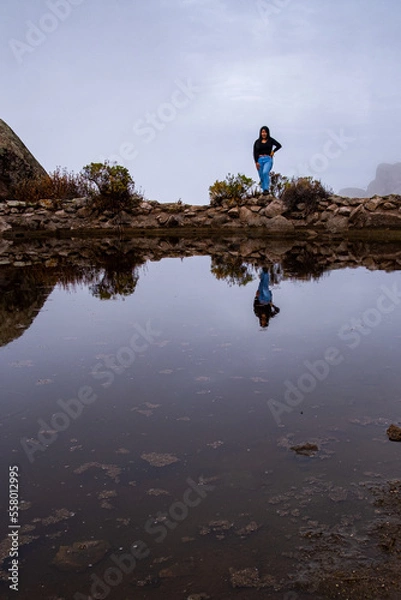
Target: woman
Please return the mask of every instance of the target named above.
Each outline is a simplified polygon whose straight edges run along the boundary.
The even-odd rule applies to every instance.
[[[269,193],[270,181],[270,173],[273,163],[273,159],[274,153],[280,149],[282,145],[270,136],[270,132],[268,126],[263,126],[260,130],[259,137],[255,142],[253,148],[253,154],[256,166],[259,173],[261,185],[263,191],[263,195],[267,195]]]

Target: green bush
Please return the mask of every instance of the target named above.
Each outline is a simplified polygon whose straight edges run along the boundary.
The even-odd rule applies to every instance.
[[[319,200],[328,198],[331,192],[323,186],[320,181],[316,180],[311,177],[291,178],[291,180],[287,180],[284,184],[284,188],[280,197],[283,201],[290,212],[295,210],[296,206],[301,203],[305,205],[305,212],[308,214],[316,210],[317,206]]]
[[[209,187],[210,204],[213,206],[219,206],[223,203],[225,203],[233,205],[238,204],[242,201],[255,195],[253,189],[252,189],[256,182],[242,174],[238,174],[235,176],[229,173],[224,181],[220,181],[216,180],[214,184]]]
[[[83,168],[82,172],[82,176],[88,187],[88,194],[94,207],[100,210],[110,210],[115,213],[125,210],[129,210],[138,205],[144,197],[135,190],[135,184],[129,172],[125,167],[105,161],[104,163],[91,163]]]

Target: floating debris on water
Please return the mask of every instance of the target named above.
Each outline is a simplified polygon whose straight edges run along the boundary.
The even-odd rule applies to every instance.
[[[88,540],[90,541],[75,542],[70,546],[61,546],[52,562],[53,565],[58,569],[62,571],[82,572],[101,561],[110,549],[110,545],[107,541],[101,540]]]
[[[317,445],[313,443],[306,443],[298,445],[292,446],[289,448],[297,453],[297,454],[305,456],[313,456],[319,449]]]
[[[117,483],[119,483],[119,477],[118,477],[121,473],[122,469],[116,465],[110,464],[102,464],[96,461],[85,463],[73,471],[76,474],[81,474],[88,470],[88,469],[95,468],[105,471],[106,475],[112,479]]]
[[[268,587],[272,587],[276,585],[275,579],[271,575],[260,576],[258,568],[255,567],[245,568],[246,569],[237,570],[233,568],[229,569],[230,577],[230,582],[233,588],[253,588],[260,589]]]
[[[141,458],[147,462],[152,466],[157,467],[164,467],[170,465],[174,463],[179,462],[179,459],[175,456],[171,454],[163,454],[154,452],[152,453],[142,453]]]
[[[170,494],[167,490],[156,488],[151,488],[145,492],[147,493],[145,494],[152,496],[170,495]]]

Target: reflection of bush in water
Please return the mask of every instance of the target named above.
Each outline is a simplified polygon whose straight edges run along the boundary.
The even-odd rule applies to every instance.
[[[234,258],[230,259],[226,257],[212,257],[211,264],[211,273],[219,280],[225,280],[230,286],[235,285],[244,286],[254,280],[255,276],[252,272],[254,268],[252,265],[245,263],[242,258]]]
[[[316,255],[305,249],[301,249],[295,253],[287,253],[283,259],[282,265],[283,269],[287,276],[294,276],[300,279],[307,280],[317,280],[321,278],[327,268],[318,262]]]
[[[134,293],[137,284],[139,279],[139,275],[136,268],[128,270],[115,270],[111,268],[106,268],[100,276],[100,280],[89,286],[92,294],[102,300],[116,299],[119,296],[128,296]]]
[[[95,266],[77,268],[71,265],[69,265],[58,270],[58,282],[64,289],[73,290],[78,286],[82,284],[89,287],[90,292],[96,297],[103,300],[115,299],[120,296],[124,297],[134,294],[139,278],[139,267],[143,265],[145,261],[137,256],[133,257],[125,256],[119,254],[115,254],[108,257]]]

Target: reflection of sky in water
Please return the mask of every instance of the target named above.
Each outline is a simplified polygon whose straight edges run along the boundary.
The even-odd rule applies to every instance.
[[[203,374],[214,376],[221,381],[234,374],[246,377],[254,373],[269,376],[269,383],[262,392],[282,396],[282,381],[299,376],[305,370],[304,361],[321,359],[328,346],[336,346],[346,359],[340,366],[334,368],[323,386],[352,384],[363,370],[363,385],[382,381],[382,372],[386,368],[387,390],[393,389],[396,378],[391,367],[398,358],[399,324],[401,320],[400,305],[382,319],[369,335],[360,335],[361,342],[357,349],[350,349],[350,341],[337,337],[341,328],[348,328],[352,318],[361,318],[366,310],[376,307],[382,285],[391,286],[398,280],[397,273],[371,272],[364,269],[348,269],[330,272],[317,281],[284,281],[272,286],[274,304],[280,307],[280,314],[270,321],[268,328],[262,330],[253,311],[253,302],[259,278],[245,286],[230,286],[210,275],[210,258],[195,257],[182,260],[168,259],[146,265],[140,272],[140,278],[134,294],[123,299],[100,301],[81,285],[67,291],[56,287],[29,329],[19,338],[1,350],[1,377],[5,392],[3,399],[8,405],[8,391],[14,407],[16,393],[35,400],[40,405],[46,393],[35,385],[37,380],[52,379],[51,395],[74,394],[77,387],[73,381],[86,380],[93,383],[90,371],[103,354],[115,354],[120,347],[128,344],[136,323],[144,327],[149,319],[167,345],[163,348],[152,347],[129,368],[133,377],[141,361],[140,376],[146,373],[152,385],[152,372],[166,368],[175,369],[185,363],[185,370],[201,364]],[[9,368],[19,361],[32,361],[32,367]],[[170,377],[169,386],[174,387],[174,379]],[[125,380],[126,373],[117,379]]]
[[[385,422],[399,419],[399,385],[401,302],[353,349],[337,333],[354,318],[362,318],[367,309],[375,308],[383,285],[391,287],[400,279],[398,273],[372,272],[362,268],[332,271],[317,281],[283,280],[272,288],[274,302],[281,311],[263,331],[252,308],[259,278],[245,286],[231,286],[210,274],[210,257],[197,257],[148,263],[140,271],[135,293],[122,299],[99,301],[83,284],[68,290],[56,286],[40,313],[21,337],[0,349],[1,406],[3,415],[1,440],[2,470],[16,461],[24,467],[26,485],[23,495],[45,513],[60,504],[81,512],[81,524],[72,525],[62,542],[98,535],[96,523],[105,516],[91,495],[103,479],[89,473],[78,480],[73,470],[89,460],[122,465],[122,482],[115,487],[119,496],[118,511],[102,524],[102,534],[118,546],[128,544],[133,533],[115,529],[115,515],[135,514],[139,524],[150,514],[149,498],[144,495],[146,487],[164,487],[179,490],[187,476],[217,475],[222,483],[205,512],[205,520],[225,510],[234,518],[236,511],[244,512],[244,502],[251,502],[251,511],[261,521],[264,517],[266,492],[261,477],[275,473],[269,488],[279,494],[302,482],[306,472],[314,472],[347,487],[358,472],[377,470],[385,477],[394,477],[394,447],[385,443]],[[59,409],[56,400],[75,397],[81,385],[91,385],[98,397],[44,453],[38,453],[32,466],[21,451],[20,438],[37,436],[39,417],[47,421]],[[270,398],[284,402],[285,380],[295,383],[306,370],[304,362],[321,360],[328,346],[335,346],[344,358],[313,391],[304,394],[304,400],[282,415],[282,427],[278,427],[266,403]],[[105,357],[115,357],[121,347],[127,346],[137,324],[145,328],[148,321],[160,333],[122,374],[116,374],[111,387],[103,387],[104,379],[94,379],[91,373],[95,364],[104,364]],[[298,463],[277,440],[290,434],[290,443],[321,439],[323,462]],[[181,460],[173,467],[156,472],[148,469],[140,458],[141,452],[174,452]],[[362,427],[350,421],[383,418],[383,424]],[[316,514],[330,513],[324,495],[320,494]],[[200,525],[194,514],[182,530]],[[133,507],[130,480],[138,481]],[[27,577],[35,586],[35,572],[28,569]],[[70,491],[67,503],[60,477]],[[30,564],[42,567],[39,554]],[[118,448],[127,448],[128,454],[117,454]],[[181,552],[173,545],[170,549],[174,556]],[[70,452],[75,443],[83,447]],[[43,553],[52,557],[50,548]]]

